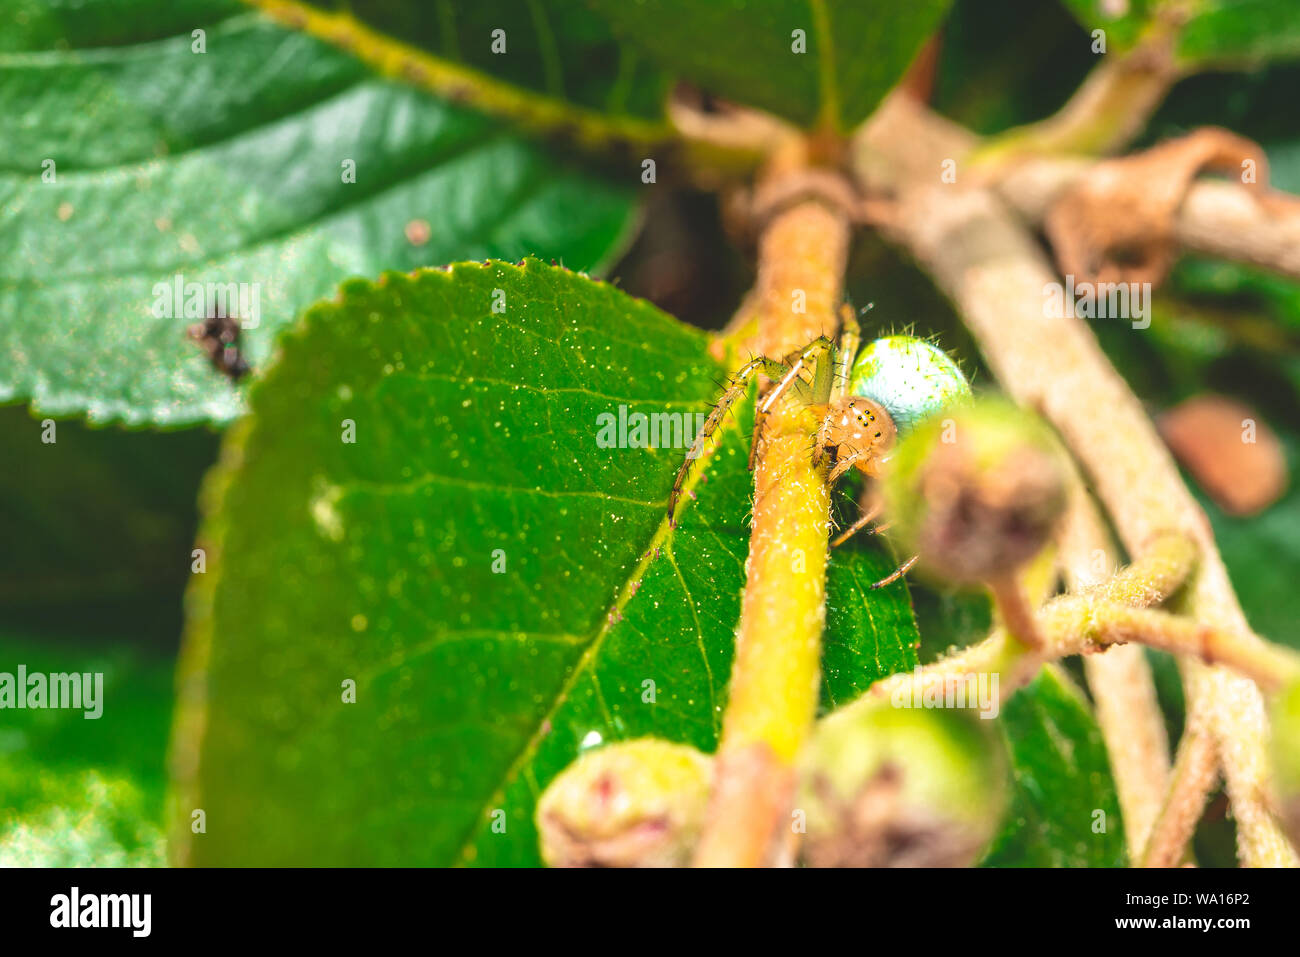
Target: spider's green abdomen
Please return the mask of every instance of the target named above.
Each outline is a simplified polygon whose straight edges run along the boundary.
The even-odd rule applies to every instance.
[[[861,350],[851,370],[849,388],[850,394],[870,399],[882,406],[892,417],[900,435],[906,433],[920,420],[956,402],[971,397],[971,390],[965,376],[952,358],[932,343],[912,336],[896,335],[874,340]]]

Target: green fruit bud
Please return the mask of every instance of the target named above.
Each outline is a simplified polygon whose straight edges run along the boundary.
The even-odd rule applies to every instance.
[[[672,867],[685,865],[697,840],[707,807],[713,760],[692,747],[652,738],[610,744],[582,755],[547,786],[535,811],[543,858],[548,865],[558,867]]]
[[[1278,815],[1293,845],[1300,851],[1300,681],[1293,680],[1276,695],[1271,707],[1271,753],[1274,790]]]
[[[993,835],[1006,804],[1006,762],[1002,742],[993,725],[962,709],[939,710],[895,708],[885,699],[863,698],[820,721],[802,757],[797,809],[805,811],[807,832],[803,845],[804,858],[811,867],[959,867],[973,864]]]
[[[1049,540],[1067,504],[1068,472],[1054,434],[1037,418],[1000,399],[985,399],[948,409],[923,421],[900,442],[884,478],[884,494],[896,535],[921,558],[921,568],[942,579],[964,585],[990,581],[1010,573],[1038,553]]]

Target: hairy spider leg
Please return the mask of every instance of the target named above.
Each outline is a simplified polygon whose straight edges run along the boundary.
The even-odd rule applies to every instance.
[[[870,589],[878,589],[893,583],[901,578],[915,565],[919,558],[919,555],[913,555],[908,559],[892,573],[885,578],[872,584]]]
[[[834,484],[845,473],[856,465],[861,456],[860,452],[854,452],[844,458],[838,459],[828,476],[828,484]]]
[[[780,381],[788,372],[788,367],[783,363],[760,356],[749,361],[730,378],[727,385],[694,441],[677,475],[668,503],[668,515],[670,526],[673,522],[677,504],[685,481],[693,464],[702,454],[705,442],[715,433],[738,398],[746,391],[749,381],[755,373],[760,373],[775,381]]]
[[[831,546],[836,547],[842,544],[863,528],[876,519],[883,510],[883,505],[878,499],[870,508],[866,510],[852,525],[831,541]],[[882,530],[885,526],[880,526],[870,530],[869,534],[874,534]]]
[[[853,309],[848,303],[843,303],[840,308],[841,330],[834,366],[834,384],[831,399],[836,400],[845,396],[848,392],[851,371],[860,346],[861,330]]]
[[[832,381],[825,414],[829,415],[829,406],[834,404],[847,395],[851,369],[859,348],[861,335],[860,328],[852,308],[848,303],[843,303],[840,308],[841,330],[839,341],[834,353]],[[813,464],[819,467],[825,451],[820,429],[813,448]],[[833,483],[845,469],[834,471],[830,480]]]
[[[834,355],[834,342],[823,334],[799,351],[788,355],[784,363],[788,371],[777,380],[776,384],[760,401],[755,411],[754,429],[749,458],[749,467],[751,471],[755,468],[760,439],[768,415],[780,397],[792,386],[805,395],[809,404],[821,405],[828,401],[833,384],[833,377],[830,364],[820,361],[822,356],[829,354]]]
[[[842,544],[880,515],[883,510],[883,504],[878,499],[863,514],[855,523],[831,541],[831,546],[836,547]],[[869,587],[876,589],[884,587],[902,577],[917,561],[919,556],[914,555],[907,560],[886,578],[874,583]],[[885,522],[869,529],[866,534],[872,535],[884,532],[891,527],[892,522]]]

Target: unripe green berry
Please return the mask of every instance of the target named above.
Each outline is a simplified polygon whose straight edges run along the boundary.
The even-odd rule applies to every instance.
[[[692,747],[653,738],[613,743],[583,754],[548,785],[537,806],[536,819],[544,862],[554,867],[672,867],[686,864],[700,832],[708,800],[713,760]]]
[[[1054,434],[1038,418],[1001,399],[987,398],[950,408],[924,420],[899,442],[885,475],[884,492],[895,535],[920,558],[922,570],[947,581],[963,584],[986,582],[1008,574],[1033,557],[1048,543],[1067,504],[1068,471]]]
[[[802,758],[797,808],[807,815],[803,854],[810,867],[956,867],[973,865],[993,835],[1006,806],[1006,762],[1003,744],[994,726],[964,709],[897,709],[886,699],[862,698],[819,722]]]
[[[1293,680],[1276,695],[1271,707],[1271,751],[1273,784],[1278,815],[1292,843],[1300,851],[1300,680]]]

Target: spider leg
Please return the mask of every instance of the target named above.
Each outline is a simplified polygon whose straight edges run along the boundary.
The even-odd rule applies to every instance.
[[[876,519],[883,510],[883,504],[877,501],[873,506],[865,510],[861,516],[848,528],[831,541],[831,546],[836,547],[842,544],[863,528]],[[883,529],[884,525],[871,530],[870,534],[874,534]]]
[[[891,584],[901,578],[915,565],[919,558],[919,555],[913,555],[908,559],[892,573],[885,578],[872,584],[870,589],[878,589]]]
[[[831,399],[839,399],[847,393],[851,371],[860,345],[861,331],[853,309],[848,303],[843,303],[840,308],[841,329],[839,343],[836,351]]]
[[[735,402],[746,391],[750,379],[759,372],[774,380],[782,379],[787,374],[787,367],[782,363],[761,356],[750,360],[729,379],[725,389],[694,440],[676,477],[668,504],[668,515],[670,526],[673,522],[677,504],[685,481],[693,464],[702,454],[706,441],[717,431]]]
[[[829,475],[827,480],[828,484],[832,484],[840,478],[843,474],[856,465],[858,461],[862,456],[861,452],[855,451],[850,454],[838,460]]]
[[[822,415],[822,423],[813,439],[812,456],[812,462],[815,468],[820,468],[822,461],[826,454],[827,447],[826,443],[827,419],[829,412],[829,406],[811,406],[817,414]]]
[[[755,421],[749,461],[749,467],[751,471],[755,468],[759,443],[767,417],[776,402],[795,383],[804,384],[803,374],[811,367],[814,395],[822,376],[820,356],[834,349],[834,343],[826,336],[820,336],[797,353],[788,356],[783,366],[788,370],[777,380],[776,384],[759,402],[755,412]],[[827,374],[825,378],[828,383],[831,377]]]

